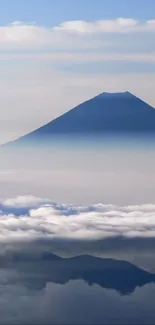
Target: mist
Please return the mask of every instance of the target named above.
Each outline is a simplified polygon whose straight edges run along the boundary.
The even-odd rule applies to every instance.
[[[15,148],[10,148],[0,149],[0,198],[6,198],[21,195],[32,195],[36,197],[47,198],[60,203],[77,204],[94,204],[96,203],[126,205],[150,203],[154,203],[154,196],[155,188],[154,177],[155,154],[153,144],[150,139],[138,140],[133,139],[130,143],[125,139],[119,141],[103,141],[97,139],[84,142],[70,142],[55,143],[51,146],[46,146]]]

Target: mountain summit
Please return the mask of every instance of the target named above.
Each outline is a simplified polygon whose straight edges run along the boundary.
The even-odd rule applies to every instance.
[[[55,119],[43,126],[17,140],[21,142],[34,140],[36,141],[45,137],[50,138],[55,135],[86,135],[118,133],[125,132],[129,133],[134,132],[146,133],[151,132],[155,132],[155,109],[134,95],[127,91],[128,92],[114,93],[102,93],[95,97],[88,100]]]

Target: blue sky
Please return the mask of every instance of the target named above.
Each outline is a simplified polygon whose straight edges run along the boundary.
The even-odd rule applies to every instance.
[[[0,0],[0,21],[1,25],[15,20],[28,21],[36,21],[38,24],[51,25],[49,26],[58,24],[63,21],[70,20],[89,20],[87,21],[97,20],[105,18],[114,18],[122,16],[127,18],[130,17],[137,19],[150,19],[154,18],[155,6],[155,0]]]
[[[0,103],[0,125],[1,135],[0,142],[4,142],[22,135],[44,124],[85,100],[105,91],[130,91],[150,104],[155,107],[155,94],[154,90],[155,74],[155,0],[0,0]]]

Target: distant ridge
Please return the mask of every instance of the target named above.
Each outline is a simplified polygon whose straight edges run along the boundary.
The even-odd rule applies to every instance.
[[[45,138],[50,140],[55,135],[61,136],[66,135],[68,136],[73,135],[78,135],[82,136],[87,135],[109,134],[126,132],[130,133],[134,132],[145,133],[155,132],[155,109],[134,95],[127,91],[125,92],[108,93],[104,92],[84,102],[43,126],[24,136],[14,141],[23,143],[26,141],[39,141]]]

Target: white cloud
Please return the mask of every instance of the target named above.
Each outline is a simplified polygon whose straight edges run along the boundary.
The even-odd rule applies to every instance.
[[[74,34],[72,38],[71,33],[76,34],[76,33],[81,34],[116,33],[122,33],[145,32],[155,32],[155,20],[148,20],[144,22],[139,21],[131,18],[127,19],[125,18],[119,18],[112,20],[102,20],[93,22],[79,21],[69,21],[61,23],[59,26],[49,27],[39,26],[35,23],[23,23],[19,21],[16,21],[11,24],[4,26],[0,26],[0,45],[15,45],[19,46],[24,45],[29,45],[33,47],[40,45],[59,45],[60,41],[63,41],[65,35],[65,41],[74,40]],[[84,41],[81,39],[82,43]]]
[[[0,29],[0,42],[3,43],[5,42],[8,43],[14,42],[15,43],[29,42],[33,44],[33,42],[37,42],[41,43],[41,42],[45,43],[48,41],[50,41],[51,33],[51,29],[40,27],[40,26],[25,24],[18,22],[19,23],[15,22],[11,24],[6,26],[1,26]]]
[[[6,199],[3,203],[3,205],[8,207],[15,208],[24,208],[28,206],[31,207],[37,207],[38,205],[45,204],[49,202],[49,200],[38,198],[35,197],[31,195],[27,195],[29,196],[18,196],[14,198]]]
[[[48,201],[48,205],[44,200],[29,196],[27,197],[19,197],[1,202],[0,231],[0,239],[1,243],[7,243],[18,240],[45,239],[69,239],[84,240],[103,239],[121,236],[128,238],[140,237],[144,238],[155,237],[155,204],[149,204],[134,206],[120,206],[99,204],[87,206],[78,206],[63,204],[58,204]],[[26,209],[24,214],[22,209],[20,208],[24,206]]]
[[[139,21],[131,18],[120,18],[122,17],[112,20],[101,20],[92,22],[80,21],[69,21],[61,23],[60,25],[54,28],[53,29],[57,31],[69,31],[81,33],[126,33],[130,32],[151,31],[155,31],[155,20],[148,20],[144,22]]]
[[[65,35],[61,32],[56,31],[52,28],[48,27],[39,26],[33,23],[27,24],[29,23],[15,22],[6,26],[0,26],[0,49],[31,49],[31,50],[35,49],[39,49],[39,48],[47,50],[47,48],[53,49],[55,52],[55,49],[82,48],[82,49],[97,48],[101,46],[107,45],[108,41],[104,42],[99,40],[93,40],[86,39],[70,34],[66,32]]]

